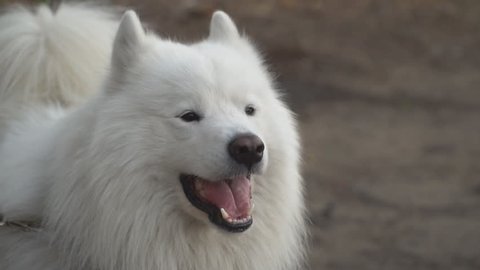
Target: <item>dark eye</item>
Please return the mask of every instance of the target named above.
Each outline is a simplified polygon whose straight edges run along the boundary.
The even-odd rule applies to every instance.
[[[187,111],[179,116],[183,121],[187,122],[200,121],[200,116],[196,113],[192,111]]]
[[[253,106],[254,105],[249,105],[245,107],[245,113],[250,116],[253,116],[254,115],[256,110]]]

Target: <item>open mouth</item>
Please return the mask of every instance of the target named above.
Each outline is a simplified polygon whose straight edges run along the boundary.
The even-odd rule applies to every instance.
[[[228,179],[217,181],[209,181],[193,175],[187,175],[181,174],[180,179],[182,186],[187,198],[194,206],[208,215],[210,221],[216,225],[230,232],[242,232],[249,228],[253,221],[251,214],[253,209],[251,201],[251,185],[250,176],[239,176]]]

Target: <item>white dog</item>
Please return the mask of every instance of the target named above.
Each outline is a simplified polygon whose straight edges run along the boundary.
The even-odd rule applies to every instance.
[[[187,46],[145,32],[134,11],[126,11],[119,25],[108,11],[89,6],[64,5],[54,14],[44,5],[32,12],[23,8],[11,10],[0,18],[0,134],[2,142],[0,150],[0,209],[5,221],[0,227],[0,264],[2,270],[281,270],[300,268],[303,260],[305,231],[302,181],[299,172],[299,146],[294,119],[280,98],[259,55],[247,39],[241,36],[232,20],[223,12],[215,12],[211,21],[209,38]]]

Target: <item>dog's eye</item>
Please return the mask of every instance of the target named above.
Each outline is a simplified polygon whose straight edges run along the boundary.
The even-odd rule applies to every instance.
[[[253,106],[254,105],[247,105],[245,108],[245,113],[250,116],[253,116],[254,115],[256,110]]]
[[[196,113],[192,111],[188,111],[186,112],[185,112],[179,116],[183,121],[187,122],[200,121],[200,116]]]

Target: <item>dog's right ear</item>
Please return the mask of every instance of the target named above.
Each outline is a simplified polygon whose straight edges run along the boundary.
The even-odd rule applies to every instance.
[[[212,16],[210,24],[210,30],[209,39],[219,41],[229,42],[234,41],[240,38],[240,35],[236,26],[232,19],[225,12],[221,11],[216,11]]]
[[[119,71],[125,70],[125,68],[129,66],[134,59],[145,38],[145,32],[136,13],[132,10],[128,10],[123,15],[113,44],[112,61],[113,69]]]

